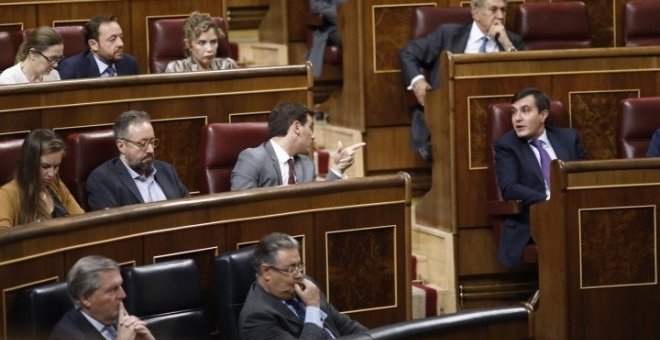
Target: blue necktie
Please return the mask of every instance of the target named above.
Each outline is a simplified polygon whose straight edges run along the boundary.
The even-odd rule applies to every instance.
[[[116,76],[116,71],[113,65],[109,65],[104,72],[106,74],[110,77],[112,77]]]
[[[548,186],[550,186],[550,164],[551,160],[550,156],[544,148],[541,140],[536,139],[529,142],[538,149],[540,157],[540,164],[543,176]]]
[[[107,326],[102,329],[102,333],[105,332],[106,332],[111,339],[116,339],[117,335],[117,331],[114,326]]]
[[[295,299],[286,300],[285,303],[290,306],[294,309],[296,314],[300,320],[304,322],[305,318],[305,306],[300,302],[294,298]]]
[[[482,42],[482,43],[479,48],[479,53],[486,53],[486,45],[488,41],[488,38],[485,36],[481,38]]]

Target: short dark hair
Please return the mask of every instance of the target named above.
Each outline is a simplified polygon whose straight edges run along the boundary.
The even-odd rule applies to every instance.
[[[252,260],[252,264],[255,270],[257,276],[261,275],[260,270],[261,265],[265,264],[269,266],[277,266],[277,252],[282,249],[292,249],[299,250],[299,243],[291,236],[287,234],[275,232],[264,236],[259,242],[254,250]]]
[[[112,22],[117,22],[117,17],[110,15],[100,15],[94,17],[84,25],[84,37],[85,41],[84,42],[87,47],[88,45],[88,41],[91,39],[98,41],[99,35],[99,28],[101,24]]]
[[[69,295],[76,307],[80,308],[82,304],[80,298],[90,296],[98,289],[100,285],[98,273],[109,271],[119,271],[119,266],[114,260],[100,256],[87,256],[78,260],[71,268],[67,276],[67,288]]]
[[[150,119],[149,114],[143,111],[130,110],[123,113],[119,116],[115,122],[113,127],[113,131],[115,139],[127,138],[128,127],[133,124],[139,123],[146,122],[150,123]]]
[[[313,112],[302,104],[294,102],[284,101],[276,105],[271,111],[268,118],[268,130],[270,137],[282,136],[286,135],[290,126],[296,121],[297,121],[304,125],[307,121],[308,115],[313,117]]]
[[[537,106],[539,113],[545,110],[549,110],[550,106],[550,101],[547,95],[542,91],[536,88],[532,87],[527,87],[517,92],[511,99],[511,104],[527,96],[531,95],[534,97],[536,106]]]

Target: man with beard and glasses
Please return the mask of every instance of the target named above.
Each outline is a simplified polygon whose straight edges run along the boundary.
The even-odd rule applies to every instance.
[[[94,170],[87,179],[88,207],[92,210],[96,210],[134,204],[152,202],[189,196],[188,191],[178,177],[175,169],[171,164],[154,159],[154,150],[158,145],[159,140],[155,138],[153,127],[146,112],[130,110],[121,114],[114,124],[113,130],[120,156],[105,162]]]
[[[138,63],[136,58],[128,54],[124,53],[123,33],[116,17],[103,15],[93,18],[85,24],[85,42],[88,46],[87,50],[81,53],[62,60],[59,64],[58,69],[61,79],[71,79],[101,77],[112,77],[120,75],[133,75],[139,73]]]

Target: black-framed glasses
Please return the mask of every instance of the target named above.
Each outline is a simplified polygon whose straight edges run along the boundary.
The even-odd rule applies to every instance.
[[[300,262],[299,264],[291,266],[287,268],[280,268],[273,266],[268,266],[268,267],[281,273],[289,275],[293,275],[298,272],[302,272],[304,268],[304,263]]]
[[[145,149],[150,145],[154,148],[158,147],[159,143],[159,139],[155,138],[147,141],[142,141],[136,142],[125,138],[121,138],[121,139],[134,145],[141,149]]]
[[[41,52],[35,49],[32,49],[32,51],[33,51],[45,58],[49,64],[53,65],[57,64],[65,58],[64,56],[53,56],[49,57],[44,54]]]

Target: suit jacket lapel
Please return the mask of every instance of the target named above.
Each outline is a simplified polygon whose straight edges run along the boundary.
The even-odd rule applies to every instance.
[[[302,328],[303,323],[294,312],[287,307],[283,302],[270,294],[264,290],[258,282],[253,282],[255,292],[265,301],[270,305],[277,310],[278,314],[285,317],[285,318],[290,324],[294,325],[299,328]]]
[[[524,163],[522,166],[532,169],[534,174],[540,182],[544,183],[545,181],[539,162],[536,157],[529,144],[525,139],[518,138],[518,145],[522,154],[524,158]]]
[[[179,197],[174,186],[170,183],[164,180],[168,177],[165,175],[165,171],[162,167],[158,166],[156,161],[154,161],[153,165],[156,170],[156,174],[154,176],[154,180],[158,183],[167,199],[171,199]]]
[[[94,77],[100,77],[100,72],[98,68],[98,66],[92,52],[89,49],[86,53],[87,66],[87,70],[86,71],[89,76]]]
[[[568,150],[562,142],[561,137],[556,131],[546,128],[547,136],[554,151],[558,159],[566,161],[570,160],[570,155]]]
[[[276,175],[278,180],[278,185],[282,185],[283,184],[283,180],[282,178],[279,164],[275,151],[272,146],[269,139],[269,141],[264,142],[263,146],[265,147],[266,151],[269,156],[272,169]]]
[[[129,190],[140,203],[144,203],[143,199],[133,179],[127,170],[119,156],[116,160],[114,163],[116,173],[117,171],[119,181]]]
[[[472,22],[468,24],[464,25],[460,28],[456,37],[452,42],[451,46],[449,46],[449,50],[453,53],[464,53],[467,45],[470,31],[471,30]]]

